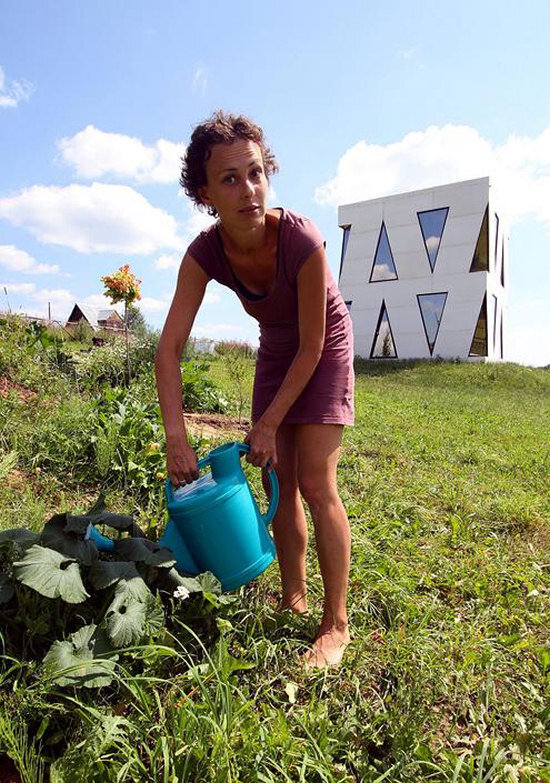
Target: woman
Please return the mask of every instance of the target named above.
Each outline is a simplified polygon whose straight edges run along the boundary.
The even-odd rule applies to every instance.
[[[246,439],[251,449],[247,459],[255,466],[275,465],[280,485],[280,500],[273,527],[282,581],[282,606],[300,614],[306,611],[306,567],[307,525],[300,494],[310,507],[325,593],[323,618],[311,648],[304,657],[306,664],[316,667],[339,664],[349,639],[346,605],[350,555],[350,532],[346,513],[338,494],[336,472],[344,424],[353,424],[353,350],[351,324],[347,309],[328,268],[322,238],[310,220],[285,209],[267,209],[268,177],[279,169],[274,157],[265,143],[262,130],[245,117],[218,112],[194,131],[183,161],[181,183],[189,197],[219,220],[191,243],[181,263],[175,295],[161,336],[156,359],[157,386],[166,434],[168,475],[175,486],[191,482],[198,477],[196,454],[188,444],[182,410],[180,359],[210,278],[235,290],[246,311],[260,322],[260,339],[253,394],[252,427]]]

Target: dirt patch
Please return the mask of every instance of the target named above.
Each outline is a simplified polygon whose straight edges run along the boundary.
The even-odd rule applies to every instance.
[[[28,401],[28,400],[37,396],[37,392],[32,391],[11,380],[4,376],[0,376],[0,396],[6,398],[10,392],[10,391],[15,390],[23,400]]]
[[[249,431],[251,427],[250,423],[247,419],[243,418],[241,420],[237,417],[211,413],[184,413],[187,430],[195,435],[206,437],[208,438],[212,437],[229,439],[233,438],[241,440]]]

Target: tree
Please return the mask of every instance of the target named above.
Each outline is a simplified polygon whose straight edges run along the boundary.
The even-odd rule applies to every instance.
[[[131,271],[129,265],[127,264],[118,269],[115,273],[101,277],[101,281],[105,287],[105,296],[110,299],[112,304],[116,304],[120,302],[124,302],[124,320],[126,349],[127,369],[127,379],[129,384],[131,375],[129,345],[128,310],[134,301],[141,299],[140,288],[141,283]]]
[[[132,334],[140,336],[147,334],[148,330],[146,321],[140,309],[134,304],[129,304],[127,314],[128,328]]]

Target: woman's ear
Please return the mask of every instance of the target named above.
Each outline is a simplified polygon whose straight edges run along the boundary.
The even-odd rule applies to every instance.
[[[207,206],[211,206],[212,202],[208,195],[207,187],[206,186],[202,186],[202,187],[198,189],[198,194],[201,200],[202,204],[206,205]]]

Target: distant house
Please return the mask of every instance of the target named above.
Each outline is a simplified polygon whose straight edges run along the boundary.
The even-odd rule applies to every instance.
[[[112,331],[124,331],[124,323],[123,319],[118,312],[114,309],[96,310],[89,305],[76,303],[73,308],[66,324],[67,327],[74,326],[82,321],[88,323],[94,331],[105,329]]]

